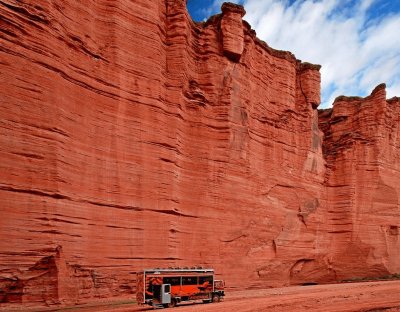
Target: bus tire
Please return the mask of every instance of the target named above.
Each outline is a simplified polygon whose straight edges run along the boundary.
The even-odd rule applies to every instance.
[[[172,308],[176,306],[176,300],[175,299],[171,299],[171,302],[168,304],[167,305],[168,308]]]
[[[220,302],[220,296],[218,294],[214,294],[212,298],[212,301],[213,303]]]

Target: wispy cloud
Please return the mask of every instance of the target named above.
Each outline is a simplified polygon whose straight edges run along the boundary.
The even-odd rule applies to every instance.
[[[400,22],[400,14],[386,12],[377,17],[372,13],[379,0],[247,0],[243,3],[247,12],[245,18],[256,31],[258,36],[274,48],[292,51],[296,57],[309,62],[321,64],[323,106],[330,106],[336,96],[343,94],[365,96],[379,83],[386,82],[388,86],[388,97],[400,95],[400,42],[399,38]],[[213,10],[220,6],[223,1],[215,0]]]

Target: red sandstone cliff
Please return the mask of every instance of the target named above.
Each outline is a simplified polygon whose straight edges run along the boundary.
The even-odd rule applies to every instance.
[[[400,223],[399,195],[400,177],[399,129],[400,103],[399,98],[386,99],[385,84],[376,87],[367,98],[351,97],[338,97],[333,104],[333,108],[320,112],[320,127],[325,132],[324,149],[324,157],[327,162],[327,171],[325,183],[327,190],[328,210],[326,227],[331,245],[329,257],[334,265],[337,279],[349,278],[351,274],[358,277],[366,276],[374,277],[400,271],[399,227]]]
[[[338,99],[331,111],[318,112],[320,89],[319,66],[300,62],[289,52],[274,50],[261,41],[242,18],[245,13],[241,6],[224,4],[221,13],[200,24],[191,22],[183,0],[90,1],[86,2],[54,0],[50,2],[0,0],[1,109],[0,114],[0,237],[0,285],[0,302],[73,303],[114,296],[129,295],[135,291],[135,272],[145,267],[194,266],[213,266],[230,288],[275,286],[309,282],[328,282],[340,279],[400,272],[398,181],[398,99],[386,101],[381,88],[366,99]]]

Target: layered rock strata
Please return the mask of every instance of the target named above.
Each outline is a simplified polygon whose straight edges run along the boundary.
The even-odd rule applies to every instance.
[[[0,236],[6,238],[0,241],[0,303],[73,303],[134,294],[136,271],[147,267],[211,266],[230,288],[251,288],[315,282],[328,282],[347,278],[400,272],[399,250],[398,159],[398,100],[385,101],[381,88],[366,99],[338,99],[331,111],[317,112],[320,101],[320,66],[300,62],[290,52],[274,50],[258,39],[251,28],[242,18],[246,11],[238,5],[224,4],[221,13],[197,25],[189,17],[184,0],[91,1],[85,2],[56,0],[49,2],[0,0],[1,117],[0,122]]]
[[[325,183],[327,190],[327,221],[326,226],[331,244],[329,257],[334,264],[337,280],[351,277],[379,277],[400,271],[399,226],[400,217],[399,198],[400,173],[399,132],[400,103],[399,98],[386,99],[385,84],[376,87],[367,98],[341,96],[336,99],[332,109],[320,111],[320,126],[325,134],[323,148],[327,171]]]

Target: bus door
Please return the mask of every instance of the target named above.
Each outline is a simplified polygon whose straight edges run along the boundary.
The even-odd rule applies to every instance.
[[[171,285],[169,284],[162,284],[161,287],[161,303],[164,304],[170,304],[171,302]]]
[[[159,285],[153,285],[153,302],[156,304],[167,304],[171,303],[171,285],[169,284],[163,284]]]

